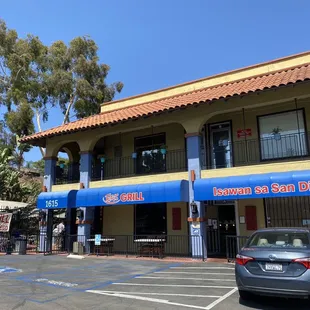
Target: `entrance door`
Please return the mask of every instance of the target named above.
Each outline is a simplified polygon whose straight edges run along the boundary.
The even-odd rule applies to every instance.
[[[220,251],[221,255],[226,253],[226,237],[230,235],[236,235],[236,231],[235,212],[235,206],[233,205],[221,205],[219,206],[218,207],[219,225],[220,243]]]
[[[213,169],[220,168],[225,168],[232,167],[232,157],[231,134],[231,126],[229,121],[224,123],[219,123],[210,125],[210,132],[211,154],[211,166]]]

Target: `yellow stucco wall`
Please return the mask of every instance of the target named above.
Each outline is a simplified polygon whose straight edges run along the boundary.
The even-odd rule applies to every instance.
[[[119,186],[133,184],[146,184],[166,181],[183,180],[181,179],[187,180],[188,178],[188,172],[181,172],[179,173],[169,173],[153,175],[139,176],[137,177],[123,178],[107,180],[97,181],[90,182],[90,188],[106,187],[115,186]]]
[[[103,236],[116,236],[114,244],[114,250],[124,252],[126,251],[127,243],[127,239],[132,247],[132,238],[126,236],[133,236],[134,232],[134,205],[121,205],[123,206],[104,207],[103,220]]]
[[[201,178],[211,178],[222,177],[242,175],[256,174],[260,174],[272,172],[282,172],[300,170],[305,170],[310,169],[310,160],[304,160],[302,161],[297,161],[285,162],[265,164],[254,165],[248,166],[237,167],[220,169],[204,170],[201,171]]]
[[[75,190],[79,190],[80,188],[80,184],[78,183],[74,183],[72,184],[53,185],[52,187],[52,191],[55,192],[62,191]]]
[[[265,228],[265,219],[264,200],[262,199],[240,199],[242,200],[238,200],[238,207],[239,219],[241,215],[245,217],[245,206],[256,206],[257,222],[257,228]],[[247,236],[251,235],[254,231],[250,231],[246,229],[246,224],[239,224],[239,229],[241,237],[242,236]]]
[[[310,62],[310,53],[308,52],[297,56],[289,57],[271,62],[237,70],[209,77],[199,80],[176,86],[158,91],[123,99],[107,104],[102,104],[101,108],[101,112],[104,112],[135,105],[176,95],[208,87],[230,82],[245,78],[291,67]]]
[[[124,206],[104,207],[103,228],[103,232],[104,236],[116,236],[114,246],[114,251],[125,252],[128,239],[128,250],[134,252],[137,250],[137,244],[134,243],[134,205],[128,205]],[[165,250],[167,254],[171,253],[178,254],[188,252],[188,238],[185,236],[188,234],[187,211],[187,203],[167,203],[167,233],[169,237],[165,246]],[[172,230],[172,209],[175,207],[181,207],[181,217],[182,223],[181,230],[176,231]]]
[[[114,235],[132,235],[134,232],[134,205],[121,205],[123,206],[104,207],[103,222],[103,233],[105,236]]]

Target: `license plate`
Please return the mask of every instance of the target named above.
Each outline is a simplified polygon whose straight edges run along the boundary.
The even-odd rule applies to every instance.
[[[280,264],[276,264],[266,263],[265,268],[266,271],[282,271],[283,269],[282,265]]]

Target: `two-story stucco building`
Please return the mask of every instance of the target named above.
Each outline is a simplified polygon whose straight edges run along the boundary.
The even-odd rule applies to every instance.
[[[218,254],[224,251],[226,234],[248,235],[257,228],[268,226],[310,226],[310,158],[309,139],[307,129],[310,125],[310,52],[307,52],[217,75],[148,93],[103,104],[99,114],[22,138],[22,142],[46,148],[45,167],[45,192],[38,197],[38,208],[47,210],[47,232],[51,231],[53,209],[67,208],[68,234],[84,236],[87,240],[92,235],[114,236],[114,250],[122,253],[129,236],[132,243],[142,236],[165,236],[165,253],[195,256]],[[58,152],[66,152],[71,163],[67,166],[57,161]]]

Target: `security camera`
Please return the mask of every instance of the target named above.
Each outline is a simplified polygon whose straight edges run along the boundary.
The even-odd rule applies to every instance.
[[[44,179],[47,179],[48,177],[48,175],[44,175]]]

